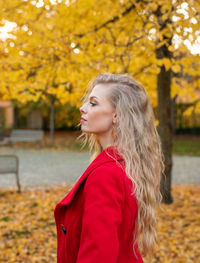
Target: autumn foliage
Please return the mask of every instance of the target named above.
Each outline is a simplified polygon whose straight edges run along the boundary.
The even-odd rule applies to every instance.
[[[67,193],[71,189],[72,185],[67,186],[53,187],[46,189],[30,189],[19,194],[11,190],[0,190],[0,262],[30,263],[35,262],[39,263],[46,262],[56,262],[56,230],[53,213],[56,203],[62,199]],[[200,187],[192,185],[190,186],[183,185],[181,186],[173,186],[174,203],[170,206],[166,205],[162,205],[161,209],[157,211],[158,213],[158,247],[154,250],[152,261],[146,260],[149,263],[198,263],[200,256],[200,244],[199,240],[200,234]]]
[[[34,1],[18,0],[0,0],[0,21],[3,27],[7,20],[16,24],[6,41],[2,41],[0,51],[0,68],[2,73],[0,82],[2,98],[16,100],[21,102],[47,100],[54,95],[61,104],[68,103],[79,106],[81,97],[89,80],[98,73],[106,71],[118,73],[129,73],[135,77],[146,87],[155,106],[157,104],[156,85],[156,78],[163,65],[167,71],[171,69],[173,80],[171,86],[172,90],[171,94],[172,98],[177,94],[184,100],[194,101],[198,98],[199,90],[199,70],[200,56],[195,52],[193,47],[199,36],[199,18],[200,6],[199,1],[183,0],[168,1],[164,0],[131,1],[127,0],[118,1],[104,0],[79,0],[75,1],[67,0],[38,0]],[[159,58],[156,54],[156,50],[164,45],[170,53],[170,57]],[[195,111],[200,112],[200,104],[197,104]]]

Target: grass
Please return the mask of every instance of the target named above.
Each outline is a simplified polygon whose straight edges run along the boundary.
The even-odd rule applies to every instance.
[[[200,156],[200,136],[188,135],[176,135],[173,142],[173,154],[180,155],[196,156]]]
[[[42,147],[40,148],[40,144],[38,142],[28,143],[23,143],[21,142],[15,143],[14,142],[12,146],[3,146],[6,147],[21,148],[42,149],[49,150],[58,151],[62,150],[69,151],[88,151],[88,147],[84,147],[82,150],[82,145],[79,139],[78,141],[77,138],[80,134],[80,132],[78,131],[56,131],[55,134],[54,139],[52,142],[49,135],[49,132],[45,132],[44,138],[42,142]],[[175,135],[173,141],[173,154],[180,155],[196,156],[200,156],[200,135]]]

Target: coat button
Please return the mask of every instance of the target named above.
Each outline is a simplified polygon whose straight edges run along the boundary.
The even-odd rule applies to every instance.
[[[61,224],[61,228],[63,233],[66,234],[67,233],[66,229],[63,224]]]

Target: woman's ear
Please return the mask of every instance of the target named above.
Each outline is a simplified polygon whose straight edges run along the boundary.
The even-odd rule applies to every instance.
[[[117,115],[118,114],[114,113],[113,120],[113,124],[116,124],[117,122]]]

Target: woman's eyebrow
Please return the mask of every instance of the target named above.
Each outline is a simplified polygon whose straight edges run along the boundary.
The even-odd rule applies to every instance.
[[[95,96],[93,96],[89,97],[90,101],[92,99],[99,99]]]

